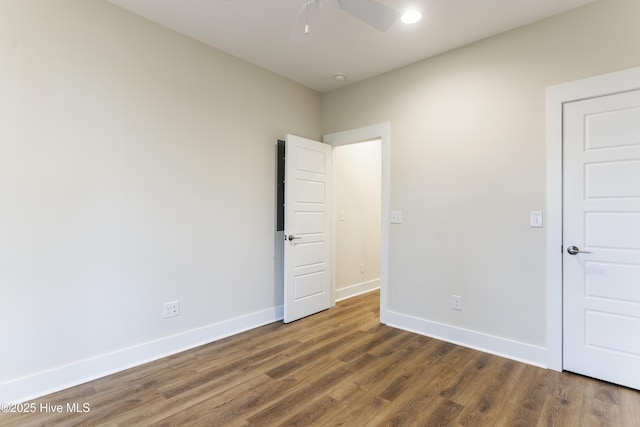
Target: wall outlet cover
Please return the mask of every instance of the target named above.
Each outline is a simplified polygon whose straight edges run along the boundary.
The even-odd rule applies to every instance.
[[[452,295],[452,309],[457,311],[461,311],[462,309],[462,303],[461,301],[462,297],[458,295]]]
[[[179,315],[180,314],[180,310],[179,301],[170,301],[172,302],[167,302],[163,304],[163,317],[166,318],[174,317]]]

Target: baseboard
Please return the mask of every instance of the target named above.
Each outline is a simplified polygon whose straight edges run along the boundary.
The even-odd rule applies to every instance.
[[[547,368],[547,348],[536,346],[512,340],[502,338],[465,329],[402,314],[395,312],[387,311],[387,325],[412,332],[449,342],[466,347],[540,367]]]
[[[340,289],[336,289],[335,293],[336,301],[338,301],[353,297],[376,289],[380,288],[380,279],[378,278],[376,279],[359,283],[345,287]]]
[[[250,314],[171,336],[105,354],[89,359],[79,361],[0,384],[0,403],[24,402],[93,380],[174,354],[270,323],[283,319],[283,307],[279,306],[274,308]]]

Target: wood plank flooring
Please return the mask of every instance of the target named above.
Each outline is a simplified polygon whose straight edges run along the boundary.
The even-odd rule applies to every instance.
[[[640,426],[640,392],[581,376],[542,369],[382,325],[378,321],[379,292],[373,292],[338,303],[334,308],[288,325],[278,322],[35,400],[36,412],[29,414],[0,414],[0,425],[5,426],[246,426],[491,426]],[[46,412],[60,404],[63,413]]]

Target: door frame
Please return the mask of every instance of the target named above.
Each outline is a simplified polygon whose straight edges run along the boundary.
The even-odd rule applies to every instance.
[[[563,342],[562,331],[563,324],[562,315],[563,310],[562,245],[563,230],[562,226],[563,218],[563,105],[566,103],[640,89],[640,67],[639,67],[552,86],[547,89],[547,183],[546,194],[547,216],[546,223],[547,297],[547,368],[562,372],[563,366],[562,346]]]
[[[389,268],[388,261],[389,255],[390,191],[390,123],[387,122],[378,124],[324,135],[323,142],[333,146],[345,145],[373,140],[381,140],[381,216],[380,267],[380,322],[386,324],[388,320],[388,307],[387,303]],[[332,305],[335,305],[335,283],[332,279]]]

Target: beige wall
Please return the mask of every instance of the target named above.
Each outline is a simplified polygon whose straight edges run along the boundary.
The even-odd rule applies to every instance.
[[[334,147],[333,163],[335,182],[334,209],[336,260],[335,287],[338,300],[379,286],[380,272],[380,253],[381,171],[381,144],[379,140],[339,146]]]
[[[547,86],[640,65],[640,2],[633,0],[600,0],[590,5],[327,94],[323,98],[323,132],[335,132],[387,121],[391,122],[391,210],[403,210],[403,224],[390,228],[388,310],[462,331],[473,331],[493,337],[539,347],[546,346],[545,230],[529,228],[529,210],[545,210],[545,93]],[[451,294],[463,296],[463,312],[451,310]]]
[[[282,283],[274,283],[275,177],[276,141],[288,132],[321,139],[320,94],[169,31],[100,0],[1,0],[0,5],[0,253],[1,335],[0,368],[0,402],[17,396],[12,381],[31,374],[19,392],[44,391],[192,344],[275,316],[274,308],[282,304]],[[181,316],[166,320],[162,316],[162,303],[179,299]],[[219,323],[250,316],[226,330]]]

